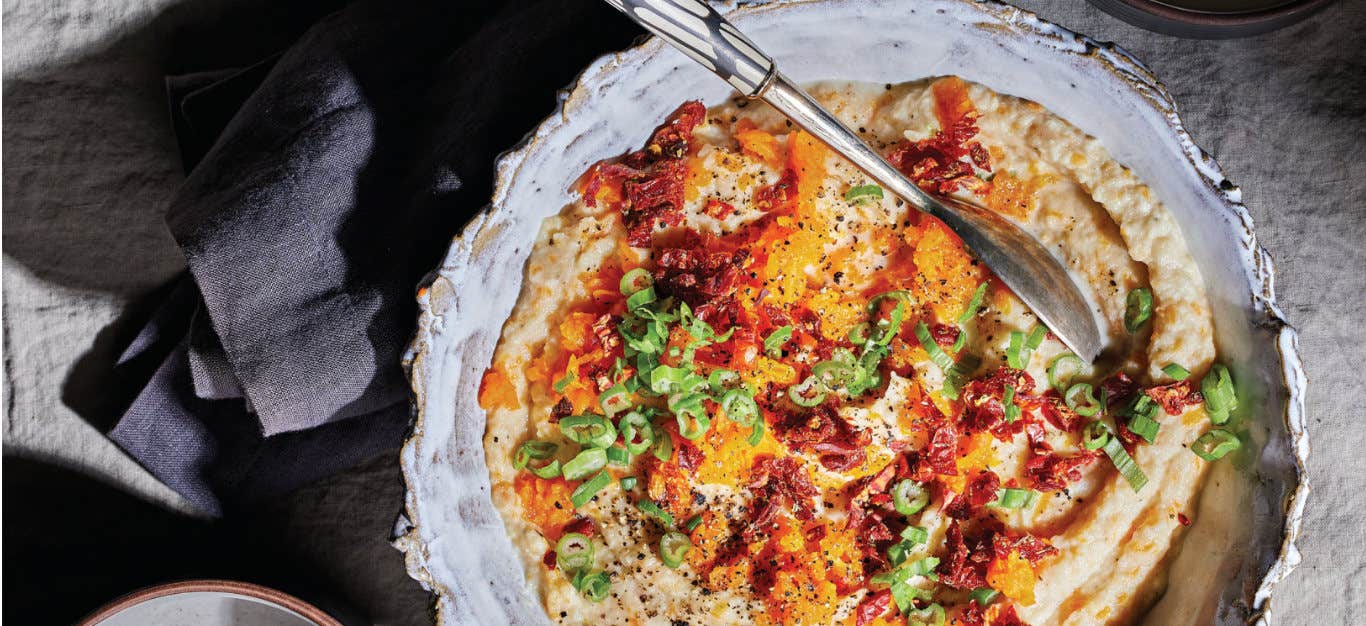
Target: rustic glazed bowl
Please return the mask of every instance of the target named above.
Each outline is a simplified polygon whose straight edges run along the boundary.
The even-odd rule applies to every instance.
[[[77,626],[340,626],[339,622],[318,608],[291,595],[255,584],[223,580],[189,580],[145,588],[117,599],[83,619]]]
[[[1275,301],[1272,263],[1257,241],[1238,190],[1185,132],[1169,94],[1145,66],[1117,47],[1092,40],[1005,4],[959,0],[826,0],[790,0],[734,9],[729,16],[797,80],[839,79],[896,82],[953,73],[1005,93],[1036,101],[1102,141],[1114,157],[1147,182],[1178,220],[1206,281],[1213,306],[1220,357],[1233,368],[1257,445],[1243,463],[1215,463],[1191,528],[1170,568],[1170,587],[1148,615],[1148,624],[1244,624],[1264,621],[1272,591],[1300,560],[1294,546],[1308,489],[1303,476],[1308,447],[1303,410],[1304,382],[1295,333],[1283,320]],[[422,317],[407,361],[416,402],[417,420],[400,457],[408,490],[394,545],[406,553],[410,574],[437,594],[438,619],[450,624],[548,624],[542,608],[528,590],[520,563],[492,502],[482,443],[486,419],[476,400],[479,382],[523,283],[524,266],[542,221],[571,201],[570,184],[593,162],[634,148],[682,99],[698,97],[714,105],[729,96],[725,84],[656,39],[593,63],[561,98],[562,106],[517,148],[499,159],[497,186],[489,209],[471,221],[419,295]]]
[[[1306,19],[1330,4],[1335,0],[1263,0],[1236,2],[1213,0],[1192,1],[1160,0],[1089,0],[1092,4],[1130,24],[1153,31],[1181,37],[1205,39],[1222,39],[1248,37],[1280,29]]]

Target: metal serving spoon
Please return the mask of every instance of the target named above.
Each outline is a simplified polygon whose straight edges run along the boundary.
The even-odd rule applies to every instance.
[[[788,117],[794,124],[814,135],[881,184],[914,207],[945,222],[988,267],[1027,304],[1047,327],[1088,364],[1101,353],[1103,338],[1085,297],[1061,264],[1034,237],[990,210],[952,198],[929,195],[906,177],[839,120],[776,69],[775,62],[718,13],[702,0],[605,0],[609,4],[706,67],[751,99],[761,99]]]

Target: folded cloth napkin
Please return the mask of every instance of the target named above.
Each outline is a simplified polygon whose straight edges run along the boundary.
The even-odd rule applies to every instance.
[[[123,364],[161,358],[160,365],[109,436],[207,516],[270,497],[394,448],[410,425],[409,390],[399,363],[415,322],[414,289],[461,226],[490,196],[494,160],[553,109],[555,93],[596,55],[627,46],[639,30],[598,0],[552,0],[512,3],[360,0],[323,19],[289,50],[246,69],[206,71],[167,79],[173,122],[190,175],[168,209],[167,224],[187,259],[189,271],[120,360]]]

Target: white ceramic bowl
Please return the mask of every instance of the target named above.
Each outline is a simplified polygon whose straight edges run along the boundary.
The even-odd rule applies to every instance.
[[[221,580],[190,580],[151,587],[128,594],[101,608],[80,622],[78,626],[340,626],[337,621],[319,609],[291,595],[254,584]]]
[[[729,17],[797,80],[839,79],[896,82],[953,73],[1005,93],[1036,101],[1102,141],[1116,159],[1136,171],[1175,215],[1200,266],[1213,305],[1220,358],[1232,366],[1261,450],[1250,468],[1222,462],[1211,471],[1194,523],[1170,569],[1170,587],[1149,614],[1148,624],[1240,624],[1263,621],[1272,589],[1299,561],[1293,545],[1307,492],[1304,470],[1308,447],[1303,410],[1304,380],[1294,334],[1275,305],[1272,263],[1257,241],[1239,192],[1210,158],[1190,141],[1170,96],[1145,66],[1113,45],[1099,43],[1006,5],[955,0],[790,0],[734,9]],[[699,97],[714,105],[728,96],[726,84],[653,38],[642,46],[595,61],[562,98],[562,107],[516,149],[499,159],[497,185],[489,210],[472,220],[419,297],[422,313],[408,362],[419,415],[401,457],[408,493],[395,544],[406,552],[410,574],[439,594],[438,613],[443,622],[465,624],[545,624],[543,609],[527,590],[523,572],[490,497],[482,445],[485,418],[476,401],[478,385],[522,284],[524,265],[541,222],[569,202],[572,181],[593,162],[631,149],[683,99]]]

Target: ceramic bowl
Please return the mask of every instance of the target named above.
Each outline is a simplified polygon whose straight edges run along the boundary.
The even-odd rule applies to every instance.
[[[1249,467],[1220,462],[1212,469],[1194,522],[1171,566],[1171,585],[1149,614],[1149,624],[1241,624],[1263,621],[1274,586],[1299,562],[1294,547],[1307,490],[1303,472],[1308,449],[1303,410],[1304,385],[1295,332],[1284,322],[1275,302],[1272,262],[1259,245],[1238,190],[1188,137],[1169,94],[1143,64],[1113,45],[1100,43],[1001,3],[959,0],[792,0],[733,8],[730,19],[776,59],[780,67],[796,80],[843,79],[896,82],[954,73],[1004,93],[1036,101],[1102,141],[1114,157],[1144,179],[1179,221],[1205,279],[1214,310],[1218,348],[1238,379],[1240,398],[1246,398],[1258,452]],[[400,455],[408,493],[394,544],[406,553],[410,574],[438,594],[437,611],[443,624],[547,624],[543,609],[530,592],[501,519],[491,503],[482,443],[486,419],[476,400],[478,385],[522,285],[524,267],[541,221],[571,201],[570,184],[592,163],[635,147],[682,99],[698,97],[714,105],[728,96],[726,84],[653,38],[640,46],[593,62],[561,97],[561,108],[499,162],[497,185],[488,210],[471,221],[419,295],[421,317],[408,362],[417,412],[414,428]]]
[[[1305,19],[1331,4],[1335,0],[1262,0],[1239,2],[1224,0],[1168,0],[1089,0],[1092,4],[1129,23],[1153,31],[1187,38],[1218,39],[1248,37],[1285,27]]]
[[[192,580],[161,585],[140,590],[122,597],[96,611],[80,622],[77,626],[142,626],[153,624],[160,626],[342,626],[339,622],[319,609],[291,595],[255,584],[221,580]]]

